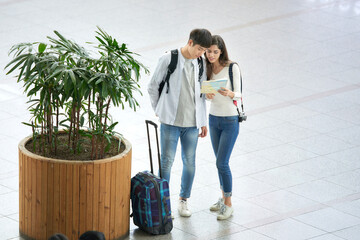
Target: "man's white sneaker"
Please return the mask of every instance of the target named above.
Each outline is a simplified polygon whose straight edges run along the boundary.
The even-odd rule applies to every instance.
[[[224,204],[224,205],[221,206],[220,212],[218,216],[217,217],[218,220],[225,220],[229,218],[233,213],[234,212],[233,208],[228,206]]]
[[[223,198],[219,198],[217,202],[210,207],[210,211],[219,211],[221,207],[224,203],[224,199]]]
[[[180,216],[185,217],[189,217],[191,216],[191,212],[188,209],[187,205],[187,201],[185,200],[179,200],[178,211],[180,215]]]

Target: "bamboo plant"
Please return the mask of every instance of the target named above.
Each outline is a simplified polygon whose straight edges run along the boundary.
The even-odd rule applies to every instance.
[[[149,73],[148,69],[133,57],[136,53],[130,51],[124,43],[120,44],[103,30],[99,26],[96,35],[97,43],[90,44],[96,51],[91,52],[73,41],[66,38],[58,32],[54,31],[56,37],[48,37],[49,43],[38,42],[15,44],[8,53],[14,57],[4,68],[9,68],[7,75],[18,70],[17,81],[23,83],[24,91],[29,99],[29,110],[32,116],[31,121],[25,124],[31,127],[33,134],[32,139],[34,147],[43,155],[58,154],[58,138],[60,128],[67,133],[67,147],[75,154],[81,154],[82,148],[82,139],[89,139],[91,143],[91,159],[100,159],[104,157],[115,136],[120,137],[122,136],[114,130],[117,123],[112,120],[109,110],[110,106],[125,108],[126,103],[135,111],[139,105],[134,96],[134,91],[141,94],[139,82],[141,72]]]

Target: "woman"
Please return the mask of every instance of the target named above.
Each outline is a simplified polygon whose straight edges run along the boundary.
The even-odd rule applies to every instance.
[[[232,177],[229,162],[230,156],[239,132],[239,127],[237,107],[235,105],[233,101],[241,99],[240,84],[240,71],[237,64],[233,64],[232,70],[233,74],[233,83],[234,91],[232,88],[229,76],[229,65],[231,62],[229,59],[225,44],[222,38],[215,34],[212,38],[212,46],[206,51],[207,75],[208,79],[212,80],[221,79],[227,79],[226,87],[219,90],[217,94],[213,93],[206,94],[206,98],[211,101],[211,104],[209,118],[209,126],[212,145],[216,158],[216,163],[220,183],[220,187],[222,191],[222,196],[215,204],[210,207],[210,211],[219,211],[217,218],[219,220],[224,220],[229,218],[233,213],[233,209],[231,200],[232,192]]]

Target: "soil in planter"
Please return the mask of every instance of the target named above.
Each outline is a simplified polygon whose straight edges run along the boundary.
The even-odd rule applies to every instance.
[[[90,139],[86,138],[80,138],[80,141],[82,141],[80,152],[74,154],[74,151],[68,147],[68,135],[64,134],[59,134],[57,142],[57,154],[55,155],[53,147],[53,152],[48,152],[47,148],[45,155],[42,150],[39,152],[39,142],[36,142],[35,152],[34,150],[33,141],[31,140],[27,142],[25,146],[27,150],[38,155],[42,156],[56,159],[69,160],[81,160],[85,161],[87,160],[91,160],[91,150],[92,144]],[[122,143],[118,152],[119,142],[118,138],[113,140],[108,152],[106,152],[104,158],[108,158],[117,155],[125,150],[125,145]]]

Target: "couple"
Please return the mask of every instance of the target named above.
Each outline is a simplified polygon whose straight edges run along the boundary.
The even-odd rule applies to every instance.
[[[176,151],[178,141],[180,137],[183,166],[178,210],[181,217],[190,217],[191,213],[187,205],[187,200],[190,196],[192,186],[195,173],[195,155],[198,137],[206,137],[207,133],[206,99],[211,101],[209,120],[210,137],[215,155],[222,195],[216,203],[210,207],[210,211],[220,211],[216,219],[221,220],[229,219],[233,212],[231,200],[232,192],[232,177],[229,165],[229,159],[239,131],[238,113],[233,101],[241,98],[240,87],[240,70],[234,63],[233,72],[234,85],[233,92],[229,78],[229,59],[225,44],[222,38],[217,35],[212,36],[207,29],[194,29],[190,34],[187,44],[178,50],[178,58],[176,70],[170,75],[169,86],[165,85],[159,95],[159,85],[167,73],[171,58],[171,53],[166,53],[160,58],[155,71],[148,86],[148,91],[152,106],[161,123],[160,132],[162,176],[169,181],[172,166]],[[227,85],[215,94],[200,94],[201,82],[211,79],[228,79]],[[205,53],[205,59],[201,56]]]

